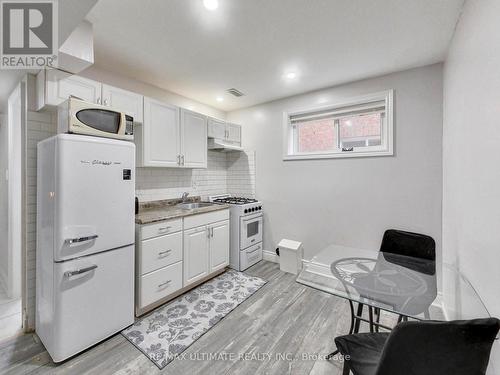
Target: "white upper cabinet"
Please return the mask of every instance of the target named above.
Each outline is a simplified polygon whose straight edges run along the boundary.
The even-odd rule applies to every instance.
[[[241,126],[236,124],[227,123],[221,120],[219,120],[212,118],[208,118],[208,137],[210,138],[219,139],[231,143],[241,145]]]
[[[181,163],[183,167],[190,168],[207,168],[207,120],[206,116],[185,109],[181,109]]]
[[[69,73],[54,69],[40,70],[37,76],[37,111],[46,106],[57,106],[67,99],[72,95],[88,102],[95,103],[100,102],[101,94],[101,83],[85,78],[74,75]]]
[[[124,112],[134,118],[134,122],[139,123],[143,123],[143,96],[139,94],[125,90],[55,69],[41,70],[37,77],[37,111],[47,106],[56,106],[60,104],[71,96],[74,96],[88,102],[112,107],[117,110]]]
[[[208,137],[212,138],[221,139],[225,139],[226,135],[226,126],[225,122],[211,118],[209,119],[208,120]]]
[[[240,125],[232,124],[228,124],[230,123],[226,124],[227,138],[228,141],[237,143],[241,143],[241,127]]]
[[[125,113],[133,117],[135,123],[143,123],[143,96],[136,93],[111,86],[106,84],[102,84],[102,105],[113,107],[112,108]]]
[[[174,106],[165,104],[149,98],[144,98],[144,121],[143,125],[136,128],[135,137],[137,148],[138,166],[165,167],[178,167],[180,163],[180,137],[179,108]]]
[[[137,165],[145,167],[201,168],[207,168],[207,119],[204,115],[170,105],[148,98],[144,98],[144,125],[136,127],[135,138],[137,149]]]

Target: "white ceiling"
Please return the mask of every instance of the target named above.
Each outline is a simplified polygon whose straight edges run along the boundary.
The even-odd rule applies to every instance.
[[[219,8],[212,12],[204,8],[202,0],[100,0],[87,17],[94,25],[96,65],[160,87],[227,111],[341,83],[443,61],[464,0],[219,0]],[[223,92],[232,86],[245,93],[245,97],[235,98]],[[283,73],[296,70],[298,77],[290,83],[283,79]],[[225,100],[220,103],[214,99],[221,94]]]

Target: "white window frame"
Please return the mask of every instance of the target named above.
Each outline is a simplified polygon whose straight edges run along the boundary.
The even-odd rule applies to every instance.
[[[283,114],[283,160],[323,159],[334,158],[368,157],[381,156],[391,156],[395,153],[393,152],[394,112],[393,103],[394,91],[393,89],[356,97],[344,100],[336,103],[318,107],[296,110],[285,111]],[[299,153],[295,149],[298,143],[297,136],[298,133],[290,120],[293,116],[312,114],[316,112],[341,110],[346,107],[369,105],[370,103],[385,101],[385,120],[382,125],[382,142],[380,146],[358,147],[354,147],[352,151],[344,151],[339,148],[330,151],[310,152]],[[337,139],[339,136],[339,127],[337,124],[336,128],[337,134]]]

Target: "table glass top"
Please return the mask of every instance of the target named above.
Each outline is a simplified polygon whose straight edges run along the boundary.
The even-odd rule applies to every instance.
[[[482,318],[489,317],[488,311],[470,283],[457,271],[451,266],[446,264],[438,270],[434,261],[426,260],[377,251],[359,249],[336,245],[331,245],[323,250],[305,265],[297,278],[297,282],[330,294],[399,314],[417,319],[448,320]],[[441,293],[438,293],[438,273],[444,281]],[[443,309],[443,301],[446,301],[446,309]]]

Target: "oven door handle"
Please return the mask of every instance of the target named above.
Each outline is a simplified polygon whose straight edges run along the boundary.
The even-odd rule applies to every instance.
[[[243,218],[242,221],[246,223],[252,221],[262,221],[262,215],[258,216],[257,216],[250,218]]]

